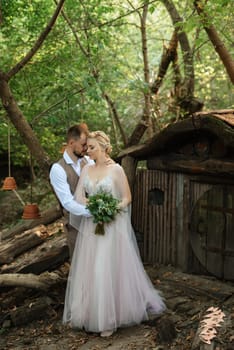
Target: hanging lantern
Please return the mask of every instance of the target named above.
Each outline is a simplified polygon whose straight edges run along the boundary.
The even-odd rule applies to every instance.
[[[33,203],[25,205],[24,210],[22,217],[24,219],[36,219],[40,218],[41,215],[40,214],[39,209],[37,205],[38,204]]]
[[[7,177],[5,178],[3,183],[2,190],[15,190],[17,187],[16,182],[14,178],[15,177],[8,176],[10,177]]]

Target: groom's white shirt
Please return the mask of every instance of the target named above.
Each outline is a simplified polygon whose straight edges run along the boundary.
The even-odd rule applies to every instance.
[[[90,212],[86,209],[84,205],[79,204],[74,198],[73,194],[71,192],[70,187],[67,181],[67,175],[65,171],[61,165],[57,163],[54,163],[51,168],[49,176],[51,184],[62,206],[69,212],[75,215],[91,217]],[[80,178],[81,168],[81,162],[83,158],[79,158],[75,163],[71,158],[65,150],[63,157],[66,163],[71,165],[76,173]],[[84,156],[86,163],[90,164],[94,164],[94,161],[89,158],[88,156]]]

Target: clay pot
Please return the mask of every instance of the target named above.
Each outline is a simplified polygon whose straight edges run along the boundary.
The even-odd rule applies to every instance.
[[[24,219],[35,219],[40,218],[40,214],[39,209],[37,205],[38,204],[27,204],[26,206],[25,204],[24,211],[22,217]]]
[[[2,189],[5,190],[15,190],[17,187],[16,182],[14,178],[15,177],[6,177],[4,180]]]

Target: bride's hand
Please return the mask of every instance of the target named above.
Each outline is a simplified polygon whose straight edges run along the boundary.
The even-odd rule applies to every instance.
[[[119,210],[123,210],[124,208],[124,203],[123,202],[119,202],[117,206]]]

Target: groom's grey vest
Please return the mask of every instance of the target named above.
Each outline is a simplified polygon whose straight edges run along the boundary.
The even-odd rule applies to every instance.
[[[69,224],[69,212],[63,208],[60,203],[60,205],[63,217],[64,231],[67,235],[67,240],[69,251],[70,259],[71,261],[72,257],[75,245],[77,234],[77,230]],[[70,187],[71,193],[74,195],[79,179],[79,177],[71,165],[72,164],[67,164],[64,159],[64,157],[57,162],[64,170],[67,176],[67,181]],[[82,171],[83,166],[87,163],[87,162],[86,158],[83,158],[80,165]]]
[[[75,171],[71,165],[72,164],[67,164],[64,159],[65,158],[61,158],[58,162],[58,163],[64,170],[67,176],[67,181],[70,187],[71,193],[74,194],[76,187],[78,183],[79,177],[77,173]]]
[[[64,159],[65,158],[61,158],[58,162],[58,163],[64,170],[67,176],[67,181],[68,183],[72,194],[74,195],[79,179],[79,177],[71,165],[72,164],[67,164]],[[86,158],[83,158],[80,165],[82,171],[83,166],[88,163],[87,162]],[[69,214],[68,211],[63,208],[62,207],[63,214],[67,219]]]

